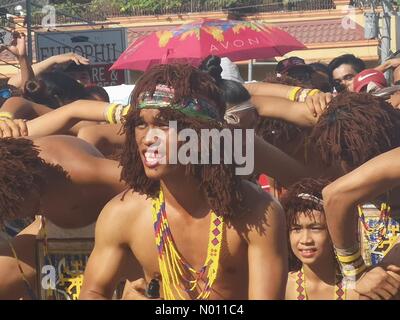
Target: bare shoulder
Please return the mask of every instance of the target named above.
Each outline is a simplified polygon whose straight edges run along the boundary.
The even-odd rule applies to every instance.
[[[107,203],[100,214],[96,226],[96,237],[98,232],[102,232],[117,234],[120,238],[130,233],[131,227],[139,223],[144,216],[148,216],[148,214],[151,209],[151,200],[144,195],[141,195],[131,190],[126,190],[116,196]],[[127,242],[130,240],[121,238],[121,242]]]
[[[139,219],[141,214],[146,213],[147,215],[151,206],[151,199],[144,195],[141,195],[131,190],[125,190],[116,196],[107,203],[98,219],[114,220],[118,220],[121,225],[123,225],[128,222],[132,222],[132,220]]]
[[[59,135],[52,135],[54,136],[36,137],[32,139],[34,143],[40,150],[40,155],[46,160],[56,162],[60,162],[63,158],[91,156],[92,157],[104,158],[101,152],[93,146],[87,142],[83,140],[73,136]]]
[[[244,197],[244,201],[245,205],[250,207],[254,209],[258,207],[259,206],[263,207],[266,205],[270,204],[275,201],[271,194],[262,190],[260,186],[256,184],[246,180],[242,180],[242,188]]]
[[[286,289],[285,300],[297,300],[296,288],[297,272],[289,272],[288,275],[288,279]]]
[[[81,139],[71,136],[57,135],[59,136],[49,136],[32,139],[40,151],[40,157],[47,163],[61,166],[68,174],[73,181],[85,183],[88,182],[100,182],[104,180],[109,183],[114,184],[118,184],[120,172],[119,163],[116,161],[106,159],[100,151],[92,145]],[[118,191],[123,190],[119,188]]]
[[[243,181],[242,184],[244,198],[243,201],[243,206],[248,209],[248,211],[245,216],[249,219],[258,219],[265,216],[269,213],[276,214],[282,214],[283,212],[282,208],[279,202],[269,193],[264,191],[257,185],[248,181]]]
[[[264,191],[257,185],[247,181],[243,181],[242,185],[244,198],[242,207],[244,208],[245,212],[239,213],[236,217],[231,220],[234,227],[247,236],[249,231],[258,230],[258,231],[265,230],[269,228],[283,227],[285,222],[284,212],[279,202],[268,193]]]

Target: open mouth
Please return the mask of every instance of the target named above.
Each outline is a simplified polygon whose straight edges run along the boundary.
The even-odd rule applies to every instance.
[[[144,161],[144,165],[149,168],[153,168],[159,165],[163,156],[159,153],[157,149],[147,149],[147,150],[143,152]]]
[[[307,258],[314,256],[317,250],[318,249],[313,248],[309,248],[307,249],[299,249],[300,254],[304,257]]]

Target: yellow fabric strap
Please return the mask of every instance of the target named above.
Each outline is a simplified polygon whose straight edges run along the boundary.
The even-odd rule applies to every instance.
[[[295,101],[301,102],[305,102],[306,99],[308,95],[311,90],[312,89],[303,89],[299,92],[297,100]]]
[[[13,120],[13,116],[10,112],[2,111],[4,112],[0,112],[0,121],[3,117],[3,119],[8,119]]]
[[[361,275],[359,274],[366,270],[367,266],[364,264],[360,266],[360,267],[349,270],[347,270],[343,269],[342,271],[344,275],[344,276],[348,277],[355,276]]]
[[[342,256],[338,254],[337,255],[337,259],[342,263],[350,263],[354,262],[360,258],[361,256],[361,252],[359,249],[357,252],[352,255],[346,256]]]
[[[105,108],[104,116],[105,114],[105,119],[108,123],[113,124],[115,124],[116,123],[115,118],[115,111],[119,104],[113,103],[109,105]]]
[[[131,107],[130,105],[126,105],[128,106],[124,106],[122,111],[122,115],[123,117],[126,116],[129,111]]]
[[[312,96],[317,95],[315,94],[322,92],[318,89],[312,89],[312,90],[308,92],[307,96]]]
[[[112,103],[105,108],[104,116],[106,121],[111,124],[116,124],[121,123],[122,119],[122,117],[126,116],[130,109],[130,105],[125,106],[120,104]]]
[[[295,87],[289,91],[288,95],[288,99],[292,101],[296,101],[296,97],[300,90],[302,90],[302,88],[300,87]]]

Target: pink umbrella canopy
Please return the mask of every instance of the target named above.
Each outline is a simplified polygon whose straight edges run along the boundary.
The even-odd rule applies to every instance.
[[[278,28],[263,23],[252,21],[220,20],[212,19],[201,19],[195,22],[184,24],[166,31],[156,31],[147,36],[139,38],[130,45],[122,54],[110,69],[128,69],[145,71],[155,64],[177,62],[187,62],[197,67],[203,59],[209,55],[215,55],[228,58],[233,61],[253,59],[265,59],[283,55],[291,51],[306,49],[304,45],[288,33]]]

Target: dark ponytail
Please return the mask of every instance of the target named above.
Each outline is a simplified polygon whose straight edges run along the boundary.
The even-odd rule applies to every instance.
[[[24,89],[24,97],[36,103],[42,104],[54,109],[76,100],[83,99],[85,96],[84,86],[69,76],[61,72],[45,72],[34,79],[26,82]]]
[[[221,66],[221,58],[217,56],[211,55],[210,55],[204,59],[201,64],[199,68],[201,70],[206,72],[214,78],[214,79],[219,86],[222,81],[222,79],[221,75],[223,70]]]

